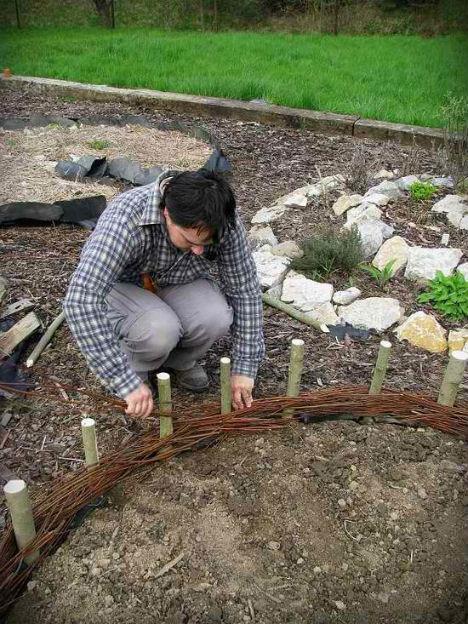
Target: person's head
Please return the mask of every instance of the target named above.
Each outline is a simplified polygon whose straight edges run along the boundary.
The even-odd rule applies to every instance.
[[[224,231],[234,226],[236,202],[232,189],[226,180],[211,172],[203,170],[196,172],[187,171],[177,174],[168,182],[163,194],[162,202],[168,233],[172,243],[178,248],[198,255],[202,254],[206,245],[218,242],[222,236]]]

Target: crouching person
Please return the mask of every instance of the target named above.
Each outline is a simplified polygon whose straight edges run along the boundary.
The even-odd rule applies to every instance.
[[[152,393],[148,384],[150,372],[162,367],[169,369],[178,385],[192,391],[202,391],[208,388],[207,374],[198,362],[217,339],[232,332],[232,385],[233,406],[237,409],[251,405],[255,376],[264,353],[261,292],[253,260],[230,186],[224,179],[207,171],[196,172],[165,172],[152,184],[125,192],[113,200],[102,214],[95,229],[83,248],[79,264],[71,279],[64,303],[65,315],[72,333],[90,368],[109,389],[127,402],[127,414],[137,417],[149,416],[153,408]],[[217,281],[213,277],[213,269],[217,269]]]

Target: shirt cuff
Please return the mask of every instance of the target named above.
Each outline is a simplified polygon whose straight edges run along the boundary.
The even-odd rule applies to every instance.
[[[122,376],[112,379],[109,384],[109,381],[107,381],[110,387],[119,397],[123,399],[129,394],[135,390],[143,383],[141,379],[137,376],[133,370],[130,370]]]
[[[255,379],[259,367],[259,363],[251,360],[243,359],[238,359],[233,361],[231,369],[231,374],[242,375]]]

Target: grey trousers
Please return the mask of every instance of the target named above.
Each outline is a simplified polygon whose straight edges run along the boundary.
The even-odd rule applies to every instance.
[[[215,341],[228,333],[233,319],[232,309],[215,283],[205,279],[199,279],[191,283],[162,288],[155,294],[129,283],[117,283],[107,297],[108,317],[133,370],[144,378],[144,373],[158,368],[163,364],[177,370],[188,370],[204,355]]]

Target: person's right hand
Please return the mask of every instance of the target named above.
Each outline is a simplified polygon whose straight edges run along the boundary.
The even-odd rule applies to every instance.
[[[152,393],[148,386],[142,383],[138,388],[126,396],[125,400],[127,404],[126,414],[139,418],[145,418],[149,416],[153,409],[153,400]]]

